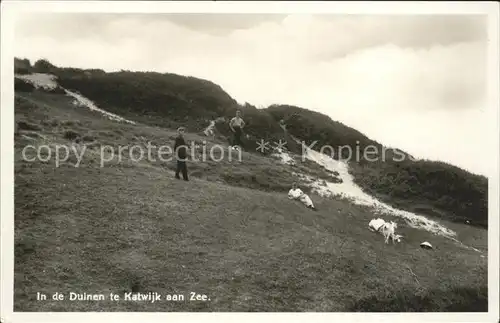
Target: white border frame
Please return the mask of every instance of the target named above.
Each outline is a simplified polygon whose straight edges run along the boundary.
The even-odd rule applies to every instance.
[[[375,14],[488,14],[488,28],[490,43],[488,49],[488,112],[492,121],[490,125],[495,147],[499,149],[499,91],[500,87],[499,76],[499,5],[495,2],[333,2],[247,2],[225,1],[221,2],[195,1],[162,2],[154,1],[1,1],[1,9],[1,155],[1,272],[0,318],[2,322],[78,322],[119,320],[120,322],[131,321],[163,322],[167,319],[171,322],[180,322],[204,320],[220,323],[237,320],[241,323],[259,320],[270,322],[281,320],[292,322],[311,320],[318,322],[330,322],[336,320],[351,322],[361,322],[369,320],[375,322],[482,322],[499,322],[499,150],[495,156],[490,157],[491,165],[489,180],[488,282],[489,313],[483,313],[330,313],[166,313],[132,312],[85,313],[79,312],[58,313],[36,312],[38,313],[13,312],[14,220],[13,186],[14,176],[13,152],[14,114],[13,35],[14,19],[17,14],[27,11],[65,12],[156,13],[162,12],[181,13],[341,13]]]

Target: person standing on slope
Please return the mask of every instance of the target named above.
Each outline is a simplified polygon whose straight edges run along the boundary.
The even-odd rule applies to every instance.
[[[245,123],[241,117],[241,113],[238,109],[236,112],[236,116],[231,119],[229,125],[234,134],[233,146],[236,145],[243,147],[243,144],[241,139],[242,131],[245,125]]]
[[[177,131],[179,135],[175,139],[174,149],[174,153],[177,161],[177,166],[175,174],[175,179],[180,179],[179,173],[182,172],[183,178],[184,181],[188,181],[187,167],[186,163],[187,151],[187,146],[183,136],[185,129],[184,127],[179,127]]]

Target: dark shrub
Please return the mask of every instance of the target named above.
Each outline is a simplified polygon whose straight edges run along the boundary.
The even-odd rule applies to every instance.
[[[14,89],[15,91],[22,92],[33,92],[35,89],[34,85],[24,80],[17,78],[15,78]]]

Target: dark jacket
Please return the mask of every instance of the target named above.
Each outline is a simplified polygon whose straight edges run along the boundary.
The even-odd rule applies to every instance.
[[[178,136],[177,138],[176,136],[174,147],[174,156],[177,158],[181,159],[185,159],[187,156],[187,145],[183,137]]]

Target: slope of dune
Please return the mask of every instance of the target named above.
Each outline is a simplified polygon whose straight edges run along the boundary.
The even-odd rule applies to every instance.
[[[342,181],[334,190],[372,200],[354,187],[343,167],[312,152],[308,155],[310,160],[289,162],[293,155],[280,159],[251,152],[243,152],[241,160],[201,161],[189,163],[191,182],[176,181],[173,175],[173,161],[134,160],[129,151],[102,166],[102,147],[130,146],[145,143],[171,143],[175,134],[173,129],[112,120],[99,111],[76,107],[71,96],[39,90],[29,92],[16,92],[15,115],[19,130],[15,138],[15,311],[22,311],[399,311],[487,311],[487,257],[446,238],[399,221],[398,233],[405,235],[402,243],[385,245],[381,236],[368,230],[368,223],[375,215],[370,203],[356,203],[341,196],[323,196],[310,192],[318,211],[314,212],[287,198],[286,191],[294,180],[307,189],[299,174],[315,180],[341,177]],[[104,301],[34,301],[33,296],[39,291],[49,295],[57,291],[94,294],[155,292],[189,296],[193,292],[207,295],[211,301],[154,302]],[[441,220],[440,224],[456,233],[464,244],[487,251],[487,230]],[[77,156],[71,155],[56,167],[54,163],[55,151],[42,152],[43,160],[37,158],[35,149],[22,152],[26,145],[56,147],[66,144],[84,155],[76,168]],[[194,142],[208,141],[208,146],[216,145],[208,137],[188,132],[187,139]],[[423,251],[418,245],[423,241],[430,241],[436,249]]]
[[[431,220],[424,216],[395,208],[380,201],[376,198],[368,194],[359,187],[355,182],[352,175],[349,171],[349,164],[341,160],[337,160],[326,155],[318,152],[303,145],[303,149],[305,152],[304,158],[312,161],[322,167],[329,172],[338,174],[339,180],[335,181],[315,180],[303,173],[294,173],[298,178],[304,180],[305,184],[313,190],[311,191],[322,196],[337,196],[348,200],[359,205],[369,206],[375,214],[394,216],[404,219],[408,225],[412,227],[426,230],[432,233],[445,236],[456,240],[456,232],[445,227],[435,220]],[[80,94],[68,90],[62,87],[58,84],[54,75],[42,73],[15,75],[16,78],[32,83],[33,87],[48,90],[60,88],[69,96],[75,98],[74,105],[95,111],[112,120],[132,124],[136,123],[98,108],[94,102]],[[295,159],[286,152],[278,148],[271,156],[278,158],[284,165],[295,165]],[[211,137],[207,131],[214,131],[216,123],[220,118],[213,119],[203,132],[207,137]],[[300,141],[296,138],[290,137],[300,145]],[[472,247],[473,250],[480,251],[473,247]],[[285,126],[284,122],[281,126]]]
[[[488,224],[488,181],[486,177],[472,174],[458,167],[437,161],[423,160],[413,160],[411,155],[398,149],[389,148],[353,129],[323,114],[300,107],[283,104],[276,104],[259,110],[250,103],[239,104],[218,85],[208,80],[168,73],[122,71],[107,73],[102,70],[58,67],[43,59],[36,61],[32,66],[29,60],[15,59],[15,70],[17,74],[46,73],[57,76],[58,83],[67,90],[83,95],[105,111],[142,124],[173,129],[183,125],[191,132],[200,132],[208,127],[216,118],[232,118],[236,109],[240,109],[248,126],[245,130],[246,149],[256,150],[256,142],[261,139],[274,143],[284,138],[279,120],[285,120],[290,134],[310,144],[316,141],[315,150],[324,145],[335,147],[347,147],[352,151],[373,145],[388,158],[374,162],[362,159],[349,163],[349,171],[356,185],[366,193],[392,208],[435,218],[487,228]],[[217,123],[214,128],[218,142],[229,143],[232,134],[224,123]],[[300,154],[300,146],[288,143],[288,150]],[[405,156],[404,160],[393,162],[393,157]]]

